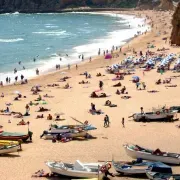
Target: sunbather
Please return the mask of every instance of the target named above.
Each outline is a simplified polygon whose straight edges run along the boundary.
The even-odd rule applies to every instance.
[[[125,99],[130,99],[132,97],[130,96],[123,96],[120,98]]]
[[[92,98],[98,98],[98,94],[97,96],[96,92],[92,92],[91,95]]]
[[[41,115],[37,115],[36,119],[40,119],[45,117],[44,116],[42,113]]]
[[[49,109],[43,107],[39,107],[39,108],[38,112],[42,112],[49,111]]]
[[[112,86],[115,87],[120,87],[121,85],[120,81],[119,83],[118,83]]]
[[[36,99],[34,100],[37,101],[41,101],[42,99],[41,95],[38,95],[40,96]]]
[[[47,116],[47,120],[52,120],[53,118],[51,114],[50,114]]]
[[[16,125],[26,125],[27,124],[23,119]]]
[[[66,89],[70,88],[70,86],[68,82],[64,87],[64,89]]]
[[[119,95],[122,93],[117,89],[116,94]]]

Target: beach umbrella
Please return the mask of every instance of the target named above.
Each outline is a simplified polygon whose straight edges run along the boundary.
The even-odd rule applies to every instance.
[[[105,59],[112,59],[112,55],[111,54],[107,54],[105,57]]]

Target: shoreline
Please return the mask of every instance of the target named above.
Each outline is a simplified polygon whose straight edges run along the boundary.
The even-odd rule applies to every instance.
[[[106,50],[106,47],[100,47],[101,51],[101,55],[100,56],[92,54],[92,52],[82,52],[83,55],[84,53],[86,57],[85,58],[83,61],[80,59],[73,59],[73,61],[72,62],[68,62],[67,58],[62,65],[61,65],[60,61],[61,69],[60,71],[55,69],[55,65],[54,63],[54,68],[45,69],[43,68],[44,66],[43,65],[39,66],[36,66],[30,69],[23,70],[18,71],[18,76],[20,80],[20,74],[24,75],[28,82],[32,80],[33,79],[38,79],[38,78],[52,73],[61,72],[67,69],[67,65],[70,64],[71,66],[75,66],[77,63],[78,67],[81,63],[86,63],[89,61],[89,57],[88,59],[87,56],[91,57],[93,59],[102,58],[103,56],[103,50]],[[131,16],[135,18],[137,18],[142,21],[145,17],[137,17],[136,14],[132,14],[128,12],[130,11],[124,13],[120,12],[118,13],[112,12],[105,11],[101,12],[93,12],[93,14],[96,13],[94,14],[105,16],[116,16],[118,19],[123,17],[120,16],[125,16],[124,18],[126,21],[130,21],[131,25],[134,28],[127,29],[129,28],[125,29],[125,30],[132,31],[137,29],[137,31],[139,27],[134,27],[133,21],[134,20],[130,18]],[[119,48],[124,46],[124,45],[129,43],[131,40],[135,38],[136,37],[132,37],[128,38],[127,36],[127,39],[124,39],[120,40],[119,44],[111,44],[114,45],[116,47],[118,47],[118,50],[113,52],[115,55],[119,50]],[[9,76],[11,77],[11,84],[6,84],[5,79],[3,79],[2,79],[4,86],[10,86],[14,85],[15,82],[14,77],[16,76],[13,72],[8,75]],[[106,38],[103,40],[108,41],[111,39],[109,34],[110,34],[118,33],[118,35],[121,34],[121,29],[120,29],[109,32],[106,36],[100,37],[102,38]],[[143,22],[144,26],[145,29],[143,30],[141,26],[141,31],[143,34],[146,28],[147,31],[151,30],[148,28],[150,27],[148,22]],[[41,69],[41,67],[43,72],[40,72],[40,76],[35,75],[35,71],[33,77],[32,72],[33,70],[34,72],[36,68]],[[83,46],[88,46],[92,44],[94,42],[89,41],[89,43],[87,44],[83,44],[73,47],[75,48]],[[5,72],[4,72],[2,76],[5,78],[5,74],[9,73],[9,71]],[[46,61],[51,65],[51,61],[50,59]],[[82,12],[86,14],[92,14],[89,12]],[[62,56],[58,56],[54,58],[59,58]],[[18,84],[21,82],[19,79],[17,84]],[[28,75],[28,71],[29,71],[31,75]],[[54,52],[54,54],[57,54],[57,52]],[[77,51],[77,54],[81,54],[80,52],[78,53]],[[123,30],[123,35],[125,31]],[[99,41],[95,42],[98,43]],[[109,51],[111,50],[109,49],[108,49]],[[64,56],[61,57],[64,58]],[[81,12],[76,12],[79,13]],[[71,58],[71,53],[70,56]]]

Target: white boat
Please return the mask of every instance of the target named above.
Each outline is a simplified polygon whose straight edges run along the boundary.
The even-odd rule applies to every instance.
[[[20,149],[19,145],[2,145],[4,146],[0,146],[0,154],[7,154],[11,153],[16,152]]]
[[[85,178],[96,178],[101,177],[102,179],[103,174],[100,170],[100,164],[98,163],[83,163],[78,160],[76,160],[74,164],[65,163],[61,162],[52,162],[48,161],[46,164],[49,168],[52,173],[56,174],[70,177]]]
[[[173,118],[176,112],[177,114],[177,111],[163,111],[165,112],[158,110],[157,110],[153,112],[137,113],[136,112],[133,116],[133,119],[137,122],[142,122],[157,121],[169,121],[173,120]]]
[[[165,173],[150,172],[146,172],[147,177],[152,180],[180,180],[180,174]]]
[[[147,161],[142,162],[141,160],[141,162],[135,161],[129,162],[117,161],[119,162],[112,161],[112,164],[113,166],[116,171],[117,172],[122,175],[139,175],[146,174],[146,172],[148,168],[152,163],[153,165],[153,162],[145,162]]]
[[[81,137],[85,137],[87,135],[87,131],[82,130],[84,131],[73,130],[72,132],[63,133],[61,136],[62,138],[66,137],[64,138],[72,138]],[[49,133],[51,132],[48,133],[43,135],[44,137],[44,139],[53,139],[53,137],[55,137],[60,133]]]
[[[126,151],[127,155],[135,159],[140,158],[146,160],[154,161],[158,161],[169,164],[180,164],[180,154],[174,153],[162,152],[158,149],[154,151],[155,150],[152,150],[140,147],[141,146],[130,144],[125,144],[124,147]]]

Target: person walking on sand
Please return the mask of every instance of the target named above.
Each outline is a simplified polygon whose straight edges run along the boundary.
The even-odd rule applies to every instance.
[[[124,129],[125,127],[125,123],[124,125],[125,121],[123,116],[122,121],[122,125]]]
[[[70,70],[70,64],[68,64],[68,70]]]
[[[99,87],[101,91],[103,89],[103,85],[104,85],[102,81],[99,81]]]
[[[109,127],[109,122],[110,124],[109,120],[109,116],[107,115],[105,115],[104,120],[104,127]]]
[[[78,65],[76,63],[76,71],[78,69]]]

